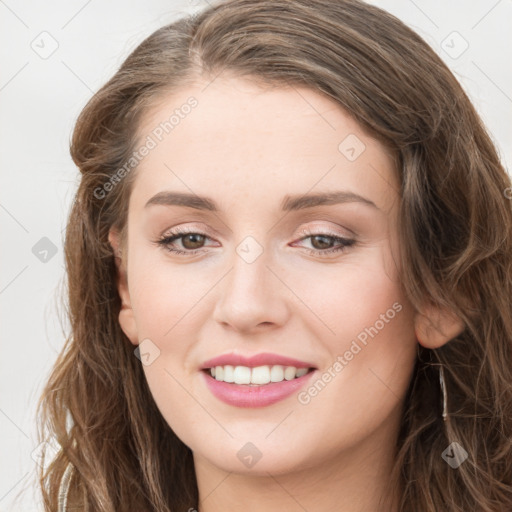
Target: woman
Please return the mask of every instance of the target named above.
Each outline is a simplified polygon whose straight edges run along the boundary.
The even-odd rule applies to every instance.
[[[40,479],[46,510],[169,511],[265,510],[408,511],[504,511],[512,507],[512,307],[512,236],[511,183],[473,106],[447,67],[419,36],[386,12],[358,1],[226,0],[154,32],[126,60],[116,74],[87,104],[76,123],[70,150],[82,176],[67,226],[66,246],[71,334],[41,398],[41,439],[53,434],[63,449]]]

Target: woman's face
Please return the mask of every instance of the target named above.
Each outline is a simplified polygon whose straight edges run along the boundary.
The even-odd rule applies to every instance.
[[[390,449],[400,421],[400,409],[411,377],[416,351],[412,306],[401,289],[398,274],[397,212],[400,189],[390,155],[333,101],[305,87],[261,89],[249,81],[223,75],[172,95],[145,117],[139,131],[142,155],[129,204],[127,259],[128,289],[119,288],[125,305],[120,315],[121,325],[134,345],[139,345],[144,371],[156,404],[170,427],[194,453],[195,461],[227,471],[278,474],[302,468],[328,465]],[[207,369],[216,365],[216,377]],[[167,245],[157,243],[167,237]]]

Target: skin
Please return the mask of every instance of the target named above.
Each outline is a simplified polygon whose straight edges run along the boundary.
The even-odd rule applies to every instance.
[[[224,74],[213,80],[200,79],[195,86],[173,93],[145,115],[138,132],[142,140],[175,109],[193,95],[199,103],[139,164],[129,204],[127,247],[120,247],[119,233],[111,229],[109,240],[117,253],[118,287],[123,304],[118,320],[133,346],[148,338],[161,352],[144,370],[153,397],[167,423],[193,452],[201,503],[200,512],[226,511],[243,503],[245,511],[394,511],[397,504],[378,509],[378,499],[390,490],[388,481],[401,414],[401,408],[412,374],[418,341],[431,348],[443,345],[463,328],[459,321],[445,312],[433,309],[416,312],[401,289],[396,262],[399,185],[389,152],[331,99],[305,87],[263,89],[253,82]],[[220,354],[272,352],[314,363],[322,376],[363,330],[375,324],[397,302],[402,308],[307,405],[298,402],[297,394],[264,408],[238,408],[219,401],[206,387],[198,368],[204,361]],[[357,202],[317,206],[302,211],[282,212],[279,207],[284,196],[346,189],[375,202],[376,208]],[[219,206],[220,212],[199,211],[188,207],[144,204],[164,189],[211,197]],[[174,255],[155,243],[177,225],[207,235],[202,243],[178,238],[172,246],[181,250],[200,249],[195,256]],[[338,247],[336,240],[307,238],[300,229],[357,240],[354,245],[329,255],[311,254],[307,250]],[[352,162],[337,147],[351,133],[364,143],[366,149]],[[245,237],[253,237],[263,252],[250,264],[235,251]],[[263,455],[250,469],[241,462],[236,453],[250,441]]]

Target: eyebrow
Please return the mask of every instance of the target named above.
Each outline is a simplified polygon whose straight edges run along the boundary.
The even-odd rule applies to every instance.
[[[285,196],[281,204],[281,211],[295,211],[325,205],[330,205],[357,202],[371,207],[380,210],[373,201],[350,191],[333,191],[335,192],[317,193],[305,195]],[[218,212],[220,209],[214,200],[208,197],[187,193],[167,191],[163,191],[158,193],[148,200],[144,208],[146,208],[152,205],[179,206],[189,207],[199,210],[204,210]]]

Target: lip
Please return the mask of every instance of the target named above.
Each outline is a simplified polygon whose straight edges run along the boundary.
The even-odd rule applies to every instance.
[[[315,369],[301,377],[288,381],[285,380],[281,382],[262,385],[242,385],[218,381],[205,371],[200,371],[207,387],[214,396],[226,404],[238,407],[251,407],[255,408],[269,406],[287,398],[291,395],[298,392],[312,377],[318,371]]]
[[[244,356],[240,354],[232,354],[225,354],[205,361],[200,368],[202,370],[218,366],[223,366],[227,365],[238,366],[255,367],[269,365],[293,366],[297,368],[317,368],[313,364],[273,353],[261,353],[250,356]]]

